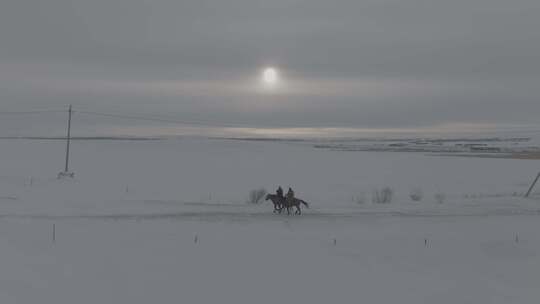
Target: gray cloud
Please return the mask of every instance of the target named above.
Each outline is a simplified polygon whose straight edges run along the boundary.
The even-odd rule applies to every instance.
[[[540,30],[540,2],[533,0],[504,1],[500,0],[369,0],[365,1],[279,0],[269,1],[237,0],[203,0],[199,1],[149,0],[9,0],[0,2],[0,102],[4,108],[30,108],[70,104],[105,111],[149,113],[166,113],[180,119],[195,118],[219,124],[234,123],[258,126],[358,127],[373,128],[425,127],[456,123],[528,124],[537,122],[540,111]],[[273,94],[257,92],[256,78],[260,67],[274,64],[283,70],[286,88]]]

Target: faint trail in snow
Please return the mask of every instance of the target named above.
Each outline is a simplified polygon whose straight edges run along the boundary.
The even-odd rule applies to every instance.
[[[132,214],[123,213],[113,214],[70,214],[64,215],[42,214],[0,214],[0,219],[23,219],[46,220],[75,220],[79,219],[94,220],[110,220],[115,221],[119,220],[128,221],[151,220],[191,220],[214,221],[247,221],[251,220],[290,221],[321,220],[358,219],[362,219],[380,217],[475,217],[498,216],[518,216],[522,215],[533,216],[540,216],[540,209],[536,210],[496,210],[472,212],[451,212],[397,211],[359,211],[343,213],[333,212],[319,212],[315,214],[291,215],[278,215],[270,213],[256,212],[191,212]]]

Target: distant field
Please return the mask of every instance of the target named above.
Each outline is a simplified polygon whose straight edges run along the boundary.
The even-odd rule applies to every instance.
[[[535,303],[540,297],[538,289],[540,250],[540,188],[529,200],[521,197],[538,170],[538,161],[490,158],[432,157],[421,153],[399,152],[348,152],[314,148],[312,143],[303,141],[246,141],[215,139],[178,138],[157,141],[77,140],[72,145],[71,166],[76,178],[59,180],[55,176],[63,167],[65,145],[57,140],[0,139],[0,241],[2,252],[0,263],[0,303],[111,303],[126,304],[161,303],[205,303],[240,304],[288,302],[300,304],[355,303]],[[249,191],[263,187],[273,192],[277,185],[293,186],[298,196],[311,203],[301,216],[273,215],[271,203],[246,204]],[[374,192],[385,188],[391,189],[392,199],[384,205],[373,201]]]
[[[428,209],[454,208],[466,210],[467,206],[508,206],[507,202],[517,203],[539,170],[537,162],[532,156],[525,159],[454,157],[438,153],[436,158],[429,153],[386,151],[346,151],[315,148],[313,141],[272,141],[189,138],[134,141],[105,139],[77,140],[72,143],[71,168],[75,173],[75,181],[56,181],[56,174],[63,169],[65,147],[62,141],[50,140],[6,139],[0,140],[0,208],[0,213],[81,214],[114,212],[131,214],[131,211],[153,213],[162,209],[173,212],[183,211],[191,205],[143,203],[149,201],[219,204],[245,205],[249,191],[263,187],[272,192],[278,186],[293,187],[298,196],[311,203],[314,209],[321,208],[329,212],[346,210],[391,208]],[[388,205],[372,204],[373,192],[386,187],[392,190],[392,203]],[[413,201],[410,197],[412,191],[422,191],[421,203]],[[436,202],[444,197],[443,207]]]

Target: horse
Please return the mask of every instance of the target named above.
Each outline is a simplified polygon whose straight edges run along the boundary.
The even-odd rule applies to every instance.
[[[277,195],[278,194],[267,194],[265,201],[271,200],[274,205],[274,213],[278,212],[281,213],[281,211],[284,207],[285,201],[286,200],[285,197]]]
[[[291,198],[286,198],[283,205],[279,211],[280,214],[283,208],[285,208],[287,209],[287,214],[290,215],[290,210],[292,207],[296,207],[296,209],[295,214],[300,215],[301,213],[300,203],[301,204],[303,204],[307,207],[305,208],[309,208],[309,204],[303,200],[293,197]]]

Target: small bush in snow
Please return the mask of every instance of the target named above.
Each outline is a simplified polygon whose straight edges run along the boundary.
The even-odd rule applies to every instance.
[[[446,195],[443,193],[437,193],[436,192],[435,197],[436,202],[440,204],[444,203],[445,199],[446,199]]]
[[[251,190],[249,194],[248,200],[247,203],[254,204],[258,204],[262,202],[264,198],[267,193],[266,189],[262,188],[259,189]]]
[[[421,189],[419,188],[412,188],[409,195],[412,201],[418,202],[422,200],[423,198],[423,193]]]
[[[378,204],[383,204],[390,203],[392,202],[393,194],[393,190],[389,187],[383,187],[385,188],[378,189],[374,189],[372,198],[372,202]]]

